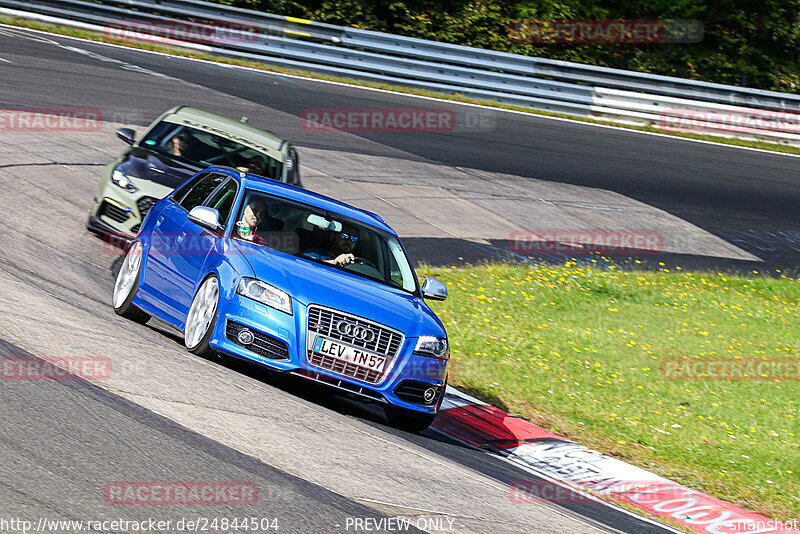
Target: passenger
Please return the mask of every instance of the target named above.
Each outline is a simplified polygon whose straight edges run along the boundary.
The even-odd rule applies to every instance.
[[[244,240],[250,241],[256,244],[263,245],[267,243],[259,236],[255,232],[258,226],[267,216],[267,207],[263,201],[256,199],[252,199],[245,207],[242,213],[242,219],[236,223],[236,236]]]
[[[302,254],[307,257],[321,260],[329,264],[339,266],[345,266],[354,262],[355,258],[353,251],[358,240],[357,229],[349,225],[343,225],[341,232],[330,232],[327,234],[328,242],[328,250],[316,249],[310,249]]]

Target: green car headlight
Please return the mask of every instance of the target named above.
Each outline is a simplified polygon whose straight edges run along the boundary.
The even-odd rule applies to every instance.
[[[116,168],[112,173],[111,177],[111,181],[116,185],[125,190],[132,193],[138,191],[138,188],[135,186],[124,172]]]

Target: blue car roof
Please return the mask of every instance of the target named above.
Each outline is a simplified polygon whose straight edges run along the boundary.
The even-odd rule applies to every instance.
[[[395,231],[377,214],[360,209],[329,197],[271,179],[224,167],[213,167],[205,170],[217,170],[238,178],[244,187],[272,194],[344,216],[354,220],[377,228],[397,236]]]

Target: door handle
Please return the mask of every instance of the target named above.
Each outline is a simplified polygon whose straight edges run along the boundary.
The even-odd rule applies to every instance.
[[[176,240],[176,243],[179,244],[183,241],[186,236],[186,234],[185,232],[181,232],[178,236]]]

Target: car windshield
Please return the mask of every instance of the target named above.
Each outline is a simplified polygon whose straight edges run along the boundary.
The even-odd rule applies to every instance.
[[[411,293],[417,293],[417,285],[412,268],[398,238],[391,234],[353,220],[303,204],[289,201],[257,191],[246,190],[230,237],[247,240],[253,243],[347,271]],[[346,263],[336,261],[340,255],[352,255]]]
[[[218,165],[233,167],[243,171],[274,179],[281,179],[283,166],[281,162],[267,154],[268,147],[260,147],[257,143],[215,128],[192,127],[165,120],[156,125],[141,142],[147,148],[207,166]]]

